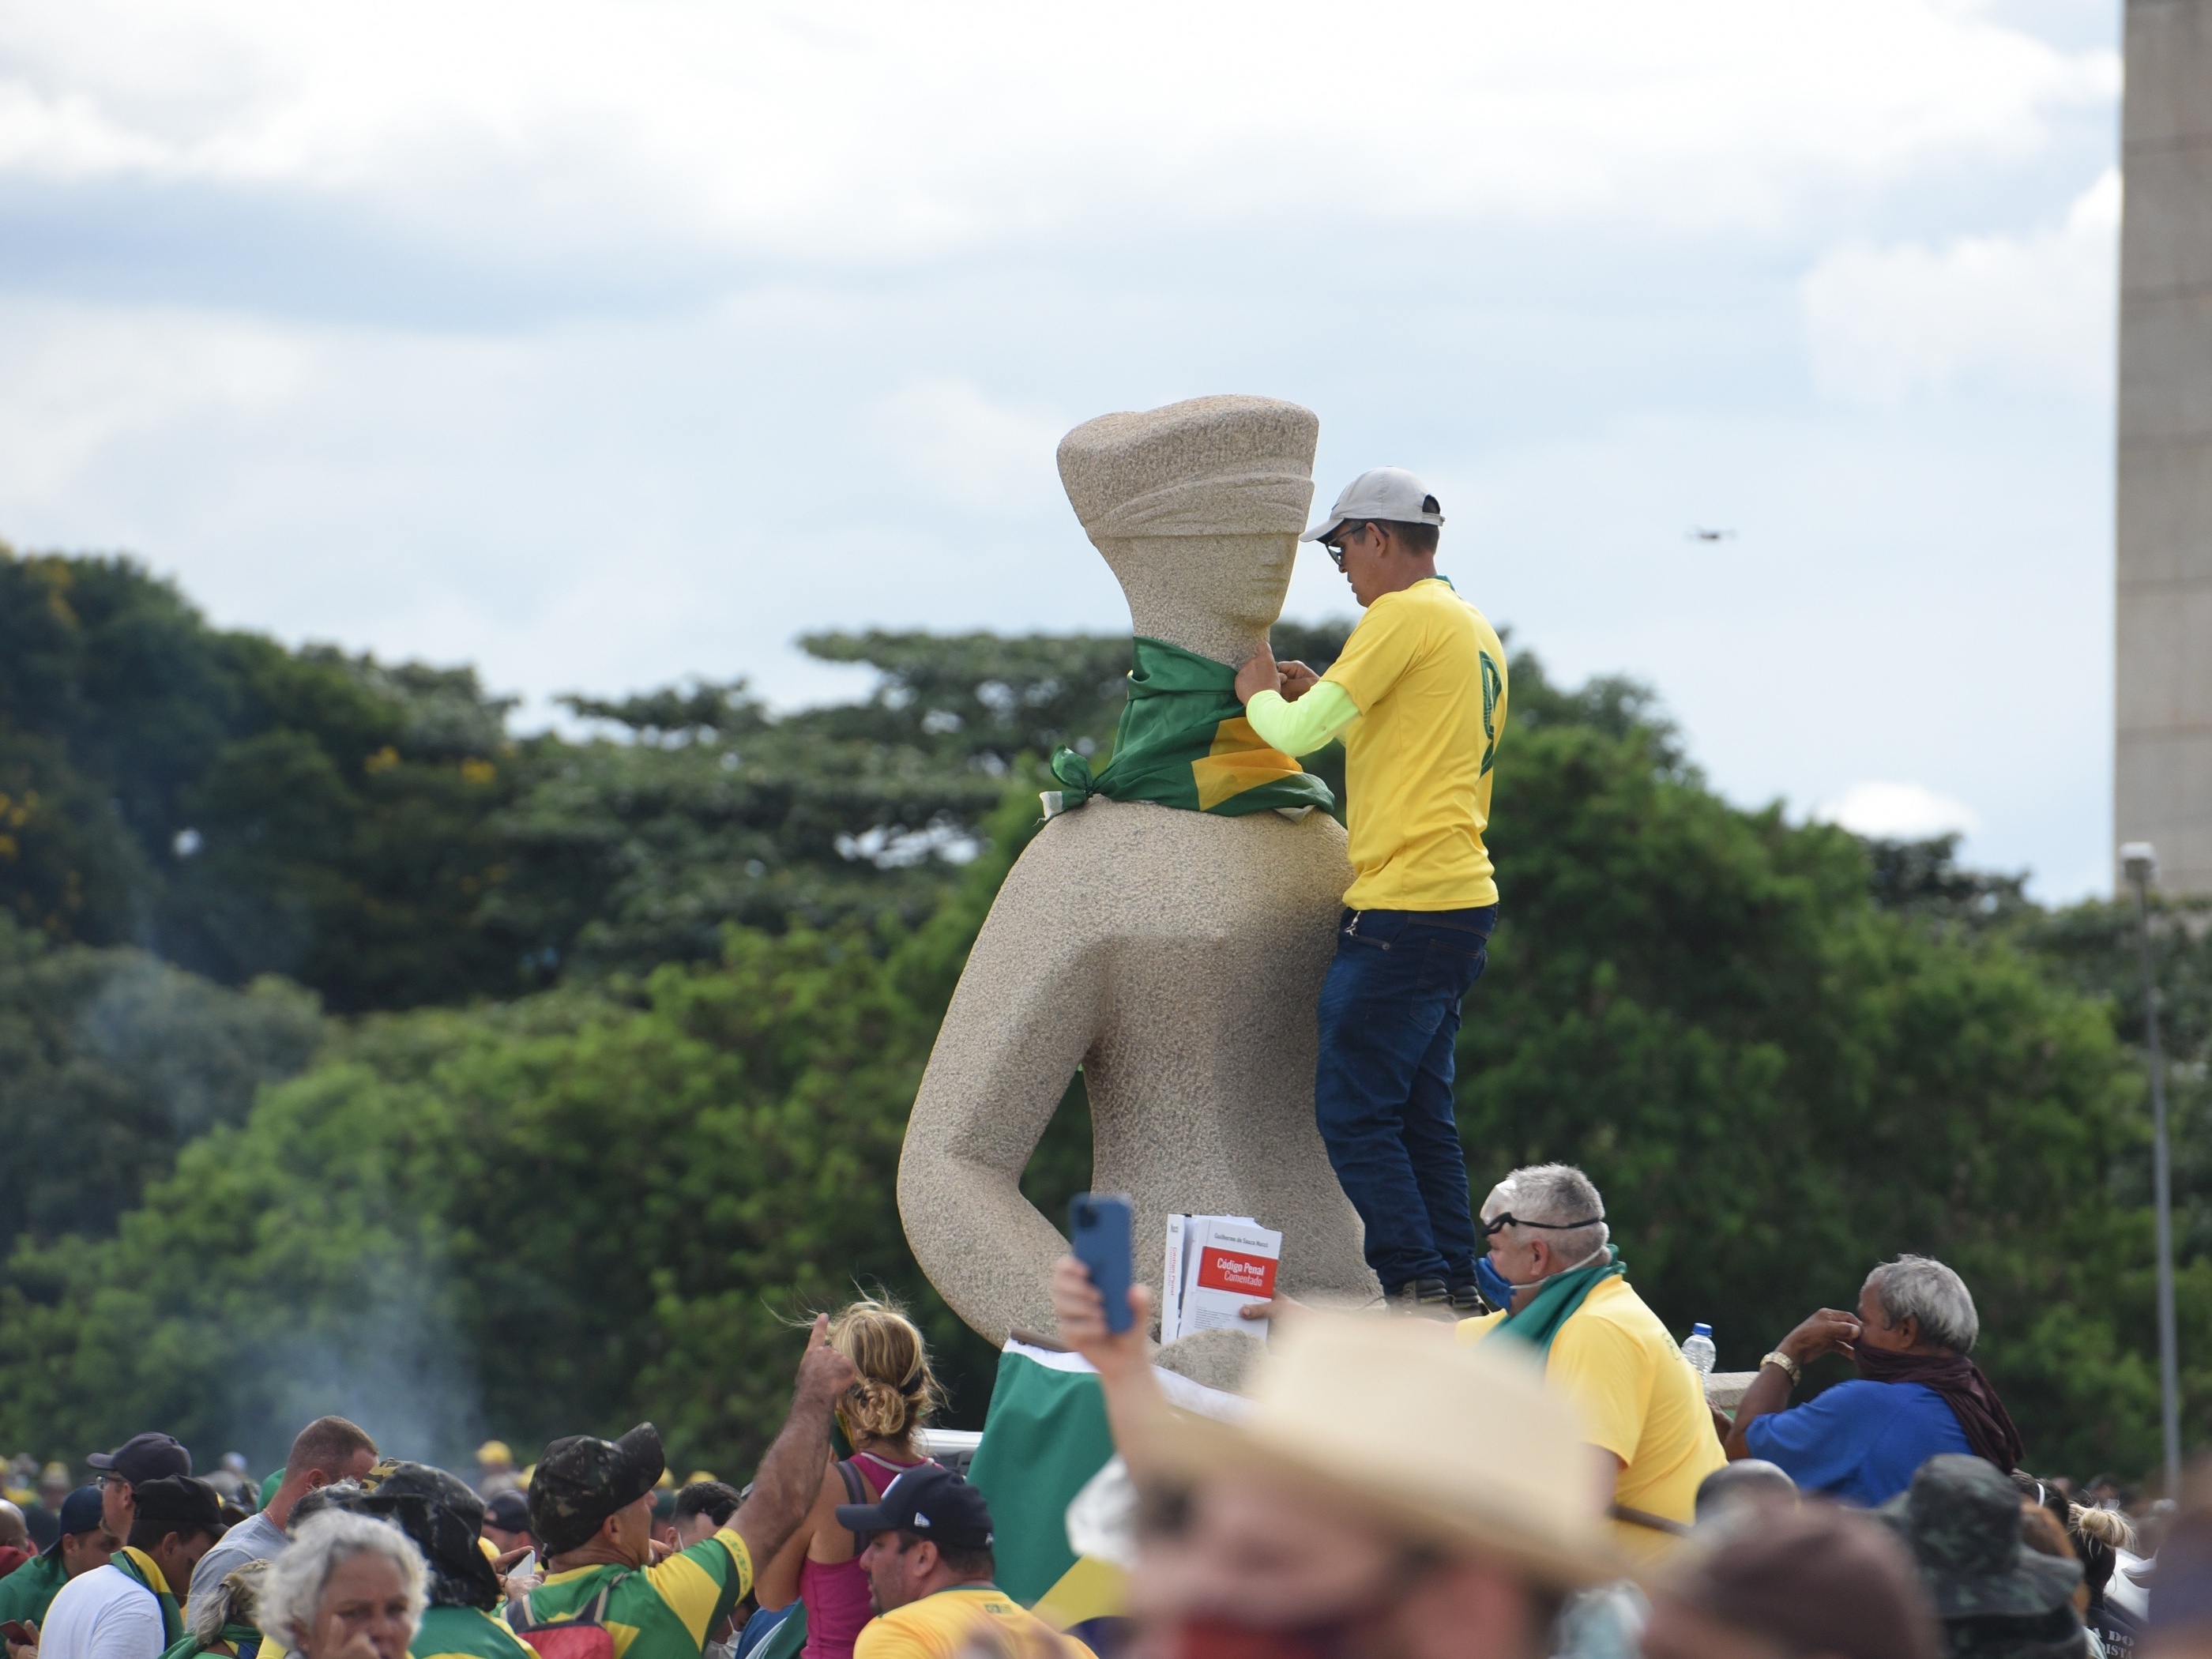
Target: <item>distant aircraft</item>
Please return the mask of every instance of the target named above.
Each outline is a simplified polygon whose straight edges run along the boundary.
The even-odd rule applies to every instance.
[[[1686,533],[1686,538],[1711,543],[1735,538],[1737,532],[1733,529],[1711,529],[1693,525]]]

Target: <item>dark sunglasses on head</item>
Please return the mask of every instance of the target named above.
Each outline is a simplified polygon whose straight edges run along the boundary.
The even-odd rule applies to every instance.
[[[1571,1223],[1556,1224],[1522,1219],[1507,1212],[1494,1219],[1479,1224],[1483,1236],[1486,1238],[1493,1237],[1505,1227],[1514,1225],[1551,1231],[1572,1231],[1600,1224],[1604,1218],[1601,1215]]]

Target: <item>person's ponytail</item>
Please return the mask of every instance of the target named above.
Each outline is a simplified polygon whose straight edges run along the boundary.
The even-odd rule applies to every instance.
[[[942,1407],[942,1392],[933,1373],[923,1334],[896,1303],[881,1297],[859,1299],[832,1316],[828,1335],[830,1343],[854,1364],[860,1376],[844,1396],[841,1408],[849,1432],[902,1445]]]

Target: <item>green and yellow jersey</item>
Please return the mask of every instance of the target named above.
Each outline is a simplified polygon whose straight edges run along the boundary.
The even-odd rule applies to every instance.
[[[753,1569],[745,1544],[737,1532],[725,1527],[711,1538],[649,1567],[633,1569],[603,1564],[550,1573],[528,1597],[531,1618],[539,1625],[568,1621],[589,1610],[602,1589],[612,1584],[603,1616],[617,1659],[697,1659],[709,1633],[752,1588]],[[422,1659],[418,1646],[410,1652]]]

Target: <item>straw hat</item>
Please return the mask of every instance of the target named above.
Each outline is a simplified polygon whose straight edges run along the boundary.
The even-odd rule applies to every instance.
[[[1553,1588],[1573,1588],[1623,1576],[1627,1568],[1611,1547],[1590,1453],[1571,1403],[1547,1389],[1534,1363],[1495,1344],[1461,1349],[1443,1326],[1410,1319],[1306,1310],[1279,1323],[1248,1386],[1251,1410],[1235,1423],[1175,1411],[1162,1425],[1161,1464],[1191,1476],[1237,1467],[1265,1469],[1320,1488],[1411,1538],[1500,1558]]]

